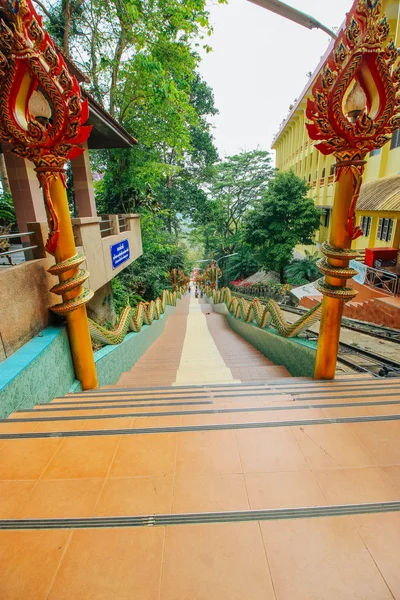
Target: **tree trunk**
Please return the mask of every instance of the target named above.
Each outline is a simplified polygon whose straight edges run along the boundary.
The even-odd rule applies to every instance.
[[[0,155],[0,181],[4,192],[11,193],[8,176],[5,163],[4,155],[2,152]]]
[[[70,0],[66,0],[65,2],[64,15],[65,21],[63,39],[63,50],[67,55],[69,52],[69,35],[71,23],[71,7]]]
[[[282,264],[280,267],[279,273],[280,279],[280,283],[283,284],[285,283],[285,268]]]

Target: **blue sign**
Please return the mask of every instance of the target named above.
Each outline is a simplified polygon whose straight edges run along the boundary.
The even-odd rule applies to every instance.
[[[128,240],[123,240],[117,244],[111,245],[110,247],[112,264],[112,268],[114,269],[118,268],[121,264],[130,259],[130,251],[129,244]]]

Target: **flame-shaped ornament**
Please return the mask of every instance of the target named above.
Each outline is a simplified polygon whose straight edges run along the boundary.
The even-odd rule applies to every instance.
[[[372,150],[380,148],[389,140],[392,133],[400,127],[400,68],[398,58],[398,52],[393,40],[389,40],[389,26],[386,18],[382,13],[382,0],[357,0],[347,17],[346,26],[341,32],[330,55],[313,87],[313,99],[308,100],[306,115],[311,122],[307,127],[310,138],[317,142],[316,147],[325,155],[334,154],[337,160],[336,171],[336,181],[344,170],[351,170],[355,181],[355,192],[348,216],[348,232],[351,240],[363,234],[355,224],[355,211],[363,176],[365,155]]]

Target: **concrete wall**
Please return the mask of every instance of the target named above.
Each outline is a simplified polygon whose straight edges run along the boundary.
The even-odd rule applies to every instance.
[[[80,386],[75,377],[66,327],[48,327],[2,363],[0,370],[0,418],[4,418],[17,409],[30,408],[39,403],[50,402],[55,396],[62,396],[71,391],[79,390]],[[95,353],[95,360],[100,386],[115,384],[123,372],[130,370],[163,331],[169,315],[175,311],[175,307],[168,306],[161,318],[150,326],[144,326],[140,332],[128,334],[123,343],[117,346],[107,346]]]
[[[57,278],[47,273],[47,269],[54,263],[54,258],[47,258],[30,261],[13,267],[0,269],[0,361],[10,356],[19,348],[49,325],[53,318],[48,309],[59,301],[58,297],[49,292],[50,287],[58,282]]]

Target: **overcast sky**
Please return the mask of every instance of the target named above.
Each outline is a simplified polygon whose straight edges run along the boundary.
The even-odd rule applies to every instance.
[[[288,114],[289,105],[299,96],[307,81],[306,73],[314,70],[331,40],[328,35],[318,30],[308,30],[245,0],[229,0],[229,5],[215,5],[215,0],[211,0],[209,7],[214,33],[208,42],[213,48],[213,52],[204,56],[200,69],[202,75],[214,90],[216,105],[220,113],[214,120],[215,127],[214,134],[221,157],[244,150],[251,150],[257,147],[268,150],[281,122]],[[287,4],[313,16],[329,28],[338,27],[342,24],[346,12],[352,7],[352,0],[286,0]]]

